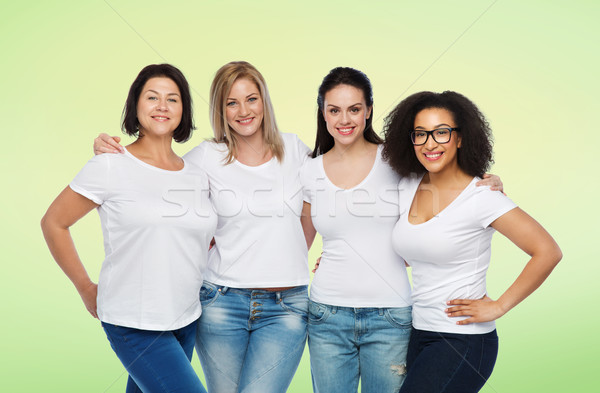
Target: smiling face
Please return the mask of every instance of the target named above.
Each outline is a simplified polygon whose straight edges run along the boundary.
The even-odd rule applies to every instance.
[[[449,142],[442,144],[436,142],[430,134],[425,144],[418,146],[414,146],[415,153],[419,161],[429,173],[439,173],[443,171],[458,169],[457,152],[461,145],[461,137],[456,132],[452,132]],[[428,108],[420,111],[415,117],[414,126],[415,131],[421,130],[430,131],[441,128],[456,128],[457,124],[455,123],[453,114],[448,110],[441,108]]]
[[[334,139],[335,144],[350,145],[363,138],[363,133],[365,129],[367,119],[371,116],[372,107],[367,106],[363,92],[358,88],[345,84],[341,84],[328,91],[324,96],[323,111],[323,115],[327,126],[327,130]]]
[[[245,78],[241,78],[234,82],[228,95],[226,101],[226,110],[225,108],[227,122],[232,129],[239,135],[243,137],[250,137],[254,135],[258,132],[262,133],[263,114],[264,108],[263,101],[259,89],[255,83]]]
[[[183,109],[179,88],[175,82],[169,78],[163,77],[155,77],[149,79],[144,85],[138,100],[136,109],[139,125],[140,135],[153,135],[158,136],[167,135],[172,136],[173,132],[178,126],[181,121]]]

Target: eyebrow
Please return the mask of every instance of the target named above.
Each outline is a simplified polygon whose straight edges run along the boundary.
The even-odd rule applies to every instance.
[[[353,104],[348,107],[362,106],[363,104],[360,102]],[[327,107],[329,107],[340,108],[337,106],[332,104],[328,104]]]
[[[259,95],[259,93],[257,92],[253,92],[255,93],[252,93],[246,96],[245,98],[248,98],[254,95]],[[227,98],[227,100],[236,100],[236,98],[232,98],[231,97]]]
[[[445,123],[442,123],[435,126],[434,125],[434,129],[443,128],[444,126],[449,128],[453,128],[453,127]],[[423,129],[426,127],[418,126],[414,128],[417,129]]]
[[[147,93],[148,92],[152,92],[158,95],[161,94],[156,91],[151,89],[149,89],[145,92]],[[179,94],[175,93],[168,93],[167,96],[173,95],[180,96]]]

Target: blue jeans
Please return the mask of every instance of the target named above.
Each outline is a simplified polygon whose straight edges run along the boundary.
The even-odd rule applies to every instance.
[[[408,374],[400,393],[464,393],[477,392],[482,388],[492,372],[496,360],[498,349],[498,339],[496,331],[484,334],[456,334],[425,331],[413,329],[409,347],[407,360]]]
[[[203,313],[198,323],[196,349],[201,362],[209,391],[219,393],[282,393],[286,391],[298,366],[304,350],[307,334],[306,330],[308,301],[307,286],[302,286],[279,292],[224,287],[205,282],[200,292]]]
[[[361,379],[361,392],[366,393],[396,393],[400,389],[406,373],[406,358],[411,328],[411,307],[393,308],[357,308],[333,306],[310,301],[309,312],[308,339],[314,393],[356,393]]]
[[[148,392],[159,392],[164,393],[179,392],[183,393],[192,392],[207,393],[190,363],[193,351],[197,323],[195,322],[185,327],[171,331],[150,331],[124,327],[101,322],[111,346],[125,367],[129,375],[126,391],[127,393]]]

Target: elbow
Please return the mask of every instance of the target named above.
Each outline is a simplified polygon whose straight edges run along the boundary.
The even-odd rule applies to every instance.
[[[555,244],[553,252],[553,257],[555,261],[555,265],[559,263],[562,260],[563,256],[562,250],[560,248],[557,244]]]
[[[550,245],[545,249],[544,253],[545,255],[545,259],[550,262],[552,269],[560,262],[563,256],[562,252],[560,248],[556,242],[552,242],[554,243]]]
[[[46,211],[46,213],[42,218],[40,222],[40,225],[43,233],[46,234],[48,230],[49,225],[49,221],[48,214]]]
[[[40,222],[41,229],[43,234],[45,238],[48,238],[53,231],[53,230],[61,227],[56,219],[56,216],[52,214],[50,210],[48,210],[42,218]]]

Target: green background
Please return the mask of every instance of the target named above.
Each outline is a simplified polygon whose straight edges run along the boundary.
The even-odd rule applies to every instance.
[[[457,90],[474,100],[488,117],[494,131],[496,163],[492,172],[500,175],[510,197],[545,226],[561,246],[565,257],[545,284],[529,298],[497,322],[501,343],[497,365],[483,392],[597,392],[598,341],[594,334],[598,325],[599,268],[597,254],[598,186],[597,163],[599,98],[599,3],[595,1],[379,1],[367,6],[366,1],[219,1],[195,2],[115,1],[3,2],[0,6],[0,112],[2,123],[1,259],[0,294],[1,299],[0,392],[123,392],[127,374],[110,348],[98,321],[89,316],[72,285],[49,256],[38,223],[50,203],[92,155],[92,140],[100,131],[118,135],[120,115],[129,86],[143,65],[167,61],[181,68],[191,83],[198,129],[191,141],[175,148],[181,155],[211,135],[208,117],[208,89],[215,71],[225,62],[244,59],[254,64],[267,79],[281,130],[297,133],[311,147],[315,130],[316,90],[323,76],[334,66],[351,66],[367,72],[375,88],[375,128],[381,130],[383,116],[405,95],[424,90]],[[527,260],[526,255],[498,235],[488,281],[490,295],[496,298],[514,280]],[[71,229],[78,249],[92,277],[96,280],[103,256],[98,214],[90,214]],[[306,352],[289,392],[310,392],[309,364]],[[310,253],[311,265],[321,249],[318,239]],[[196,357],[193,364],[202,376]]]

